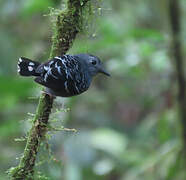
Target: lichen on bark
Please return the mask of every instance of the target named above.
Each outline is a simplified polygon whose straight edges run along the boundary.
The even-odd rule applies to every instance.
[[[34,175],[34,168],[36,159],[40,144],[45,136],[47,129],[48,122],[52,107],[54,98],[44,93],[42,93],[40,97],[38,105],[32,126],[28,134],[26,145],[23,155],[21,158],[18,166],[10,168],[8,172],[10,178],[14,180],[18,180],[27,179],[32,180]],[[57,11],[56,18],[54,25],[54,33],[52,39],[52,46],[49,59],[56,56],[65,54],[69,49],[71,47],[74,40],[77,34],[82,28],[82,12],[85,7],[86,3],[91,0],[67,0],[67,6],[65,10],[61,10]]]

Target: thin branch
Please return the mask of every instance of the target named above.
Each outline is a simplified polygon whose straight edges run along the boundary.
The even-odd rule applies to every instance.
[[[18,166],[10,169],[9,172],[11,179],[16,180],[26,179],[33,180],[35,162],[39,147],[42,140],[45,136],[47,129],[48,122],[52,107],[54,99],[48,95],[43,93],[40,98],[35,117],[34,116],[34,121],[30,130],[23,155],[20,160],[20,162]],[[77,34],[81,28],[81,18],[82,7],[90,0],[83,0],[83,6],[81,6],[81,0],[67,0],[67,9],[64,11],[59,11],[54,29],[54,34],[52,40],[52,46],[51,50],[50,57],[51,58],[58,55],[64,54],[68,51],[72,44]]]
[[[178,99],[180,112],[180,116],[182,124],[183,130],[182,129],[183,145],[183,150],[186,157],[186,95],[185,91],[186,89],[185,84],[184,65],[184,61],[182,53],[181,44],[182,46],[181,39],[181,26],[180,19],[181,21],[180,8],[180,0],[170,0],[169,3],[169,9],[170,21],[172,33],[172,51],[175,63],[176,69],[176,73],[178,85]]]

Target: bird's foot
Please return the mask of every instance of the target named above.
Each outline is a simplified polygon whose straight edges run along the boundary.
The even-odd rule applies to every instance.
[[[56,96],[46,91],[42,90],[41,89],[41,93],[46,94],[50,96],[50,98],[54,98],[55,100]]]

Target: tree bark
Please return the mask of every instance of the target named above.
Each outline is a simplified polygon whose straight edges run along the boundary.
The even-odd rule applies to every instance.
[[[14,180],[18,180],[27,179],[32,180],[34,175],[34,169],[36,157],[39,149],[40,144],[42,140],[45,136],[47,129],[48,122],[52,107],[54,98],[44,93],[42,93],[40,97],[39,102],[33,123],[28,136],[25,149],[22,157],[21,158],[18,166],[14,167],[9,170],[9,176]],[[85,5],[89,0],[67,0],[67,8],[63,11],[58,11],[58,12],[54,26],[54,33],[52,39],[52,46],[51,50],[50,57],[51,58],[58,55],[63,55],[68,51],[72,44],[77,34],[82,28],[82,11]]]

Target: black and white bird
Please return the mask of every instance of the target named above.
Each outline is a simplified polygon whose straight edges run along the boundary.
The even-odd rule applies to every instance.
[[[46,93],[47,93],[53,96],[69,97],[77,95],[82,93],[86,91],[89,87],[94,76],[99,73],[102,73],[108,76],[110,76],[103,67],[102,63],[98,57],[88,54],[80,54],[76,55],[67,55],[59,56],[55,57],[47,62],[42,64],[24,57],[19,58],[17,69],[18,73],[22,76],[35,76],[35,82],[36,82],[46,87]]]

